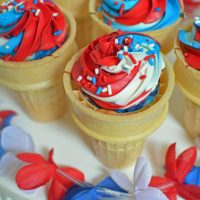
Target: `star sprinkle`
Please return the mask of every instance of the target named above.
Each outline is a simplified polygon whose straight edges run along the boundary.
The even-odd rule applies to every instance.
[[[16,180],[18,187],[24,190],[32,190],[47,184],[50,184],[48,195],[48,199],[51,200],[62,200],[62,199],[67,191],[73,184],[73,182],[65,176],[62,175],[65,174],[79,180],[84,180],[84,176],[83,173],[78,170],[74,168],[68,167],[60,167],[54,162],[53,157],[53,149],[50,149],[48,159],[45,159],[42,155],[34,153],[21,153],[17,155],[18,159],[29,164],[23,167],[18,171],[16,176]]]

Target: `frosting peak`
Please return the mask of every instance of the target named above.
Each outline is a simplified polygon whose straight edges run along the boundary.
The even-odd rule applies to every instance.
[[[52,2],[48,0],[10,0],[0,6],[0,57],[5,60],[14,61],[19,61],[39,59],[51,54],[59,47],[63,44],[66,38],[67,29],[67,25],[65,17],[57,6]]]
[[[160,47],[158,43],[149,37],[141,34],[125,33],[119,31],[101,37],[93,42],[86,48],[78,62],[73,66],[72,75],[73,78],[81,88],[81,89],[91,101],[99,107],[106,109],[115,110],[119,112],[125,111],[129,112],[140,108],[152,102],[158,92],[159,82],[161,71],[166,66],[160,53]]]

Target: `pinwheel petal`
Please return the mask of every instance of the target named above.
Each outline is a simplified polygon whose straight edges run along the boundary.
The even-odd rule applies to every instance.
[[[45,164],[32,164],[21,168],[17,173],[16,177],[16,181],[19,187],[20,188],[24,190],[30,190],[35,189],[48,183],[53,176],[54,176],[56,168],[56,166],[50,164],[43,165]]]
[[[17,158],[20,159],[20,160],[25,162],[34,164],[35,163],[40,164],[44,163],[44,164],[48,162],[39,154],[33,153],[19,153],[21,154],[17,154]]]
[[[14,125],[10,125],[2,130],[1,137],[1,145],[6,151],[19,152],[23,152],[25,151],[30,152],[34,150],[34,146],[32,138],[22,129],[21,128]]]
[[[185,199],[190,200],[199,200],[200,198],[200,187],[193,185],[179,185],[178,188],[178,194]]]
[[[135,190],[140,189],[146,189],[148,186],[150,182],[152,176],[152,172],[151,167],[149,163],[145,158],[141,157],[137,160],[137,161],[134,173],[134,182],[133,180],[134,184]]]
[[[85,177],[83,173],[77,169],[70,167],[60,167],[59,170],[71,177],[76,179],[77,180],[84,181],[85,179]],[[65,188],[69,189],[70,187],[74,185],[74,183],[66,177],[65,177],[58,172],[56,174],[57,180],[65,186]]]
[[[179,183],[183,183],[185,179],[185,178],[192,168],[193,167],[197,157],[197,151],[196,147],[192,147],[187,149],[182,153],[180,155],[177,159],[177,179],[181,182]]]
[[[65,196],[67,189],[55,178],[54,178],[51,184],[49,191],[48,198],[49,196],[48,200],[59,200],[63,199],[64,195]]]
[[[117,171],[115,171],[111,172],[111,175],[110,175],[112,179],[119,187],[128,192],[133,192],[133,187],[134,189],[133,185],[126,175],[122,173]]]
[[[21,161],[17,159],[16,155],[10,152],[8,152],[4,154],[0,160],[0,175],[5,176],[9,176],[13,174],[21,167],[22,163]]]
[[[149,199],[156,200],[168,200],[168,198],[159,190],[155,188],[150,187],[144,190],[140,190],[136,192],[135,197],[136,195],[136,200],[151,200]]]
[[[167,151],[165,161],[166,172],[165,176],[169,178],[175,178],[176,176],[176,144],[174,143],[175,144],[170,145]]]

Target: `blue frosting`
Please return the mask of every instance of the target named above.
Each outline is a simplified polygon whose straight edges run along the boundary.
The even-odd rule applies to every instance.
[[[124,192],[125,194],[125,191],[120,188],[110,177],[108,177],[101,182],[94,188],[86,189],[81,187],[75,186],[70,189],[67,193],[63,200],[93,200],[105,197],[112,197],[108,195],[104,195],[97,192],[97,187],[105,188],[108,189],[120,192]]]
[[[184,184],[189,184],[193,185],[200,186],[200,167],[194,166],[191,171],[190,171],[186,177],[184,182],[186,183]]]
[[[181,12],[181,6],[179,2],[179,0],[167,0],[166,4],[166,8],[164,16],[160,20],[150,24],[141,24],[130,26],[120,24],[114,21],[112,21],[112,26],[114,29],[133,32],[140,32],[158,30],[166,27],[171,25],[177,21],[180,16]],[[115,17],[119,16],[119,11],[122,3],[125,5],[125,11],[129,10],[130,9],[136,5],[139,1],[140,0],[130,0],[123,2],[118,2],[118,4],[114,4],[115,0],[103,0],[102,5],[102,10],[104,10],[106,14],[107,13],[113,17]],[[109,20],[108,17],[104,15],[104,20],[107,25]]]

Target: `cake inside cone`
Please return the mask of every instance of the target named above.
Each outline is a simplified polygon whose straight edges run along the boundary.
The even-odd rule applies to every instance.
[[[179,39],[181,46],[185,59],[189,66],[195,69],[200,70],[200,17],[195,17],[192,30],[188,32],[184,30],[180,30],[179,35]]]
[[[165,67],[165,63],[160,52],[160,45],[155,40],[148,36],[142,34],[126,33],[120,31],[102,36],[91,43],[83,52],[77,62],[73,65],[72,72],[72,78],[76,86],[78,86],[83,94],[84,98],[98,109],[112,110],[118,113],[123,113],[139,111],[151,105],[155,100],[159,94],[160,88],[160,79],[162,71]]]
[[[157,30],[164,28],[171,25],[176,22],[179,18],[182,10],[181,5],[181,0],[161,0],[163,1],[157,0],[127,0],[123,1],[119,0],[103,0],[98,10],[102,13],[105,23],[111,26],[115,29],[119,29],[125,31],[135,31],[139,32]]]
[[[6,61],[22,61],[35,60],[43,58],[50,55],[55,51],[62,46],[62,44],[66,41],[67,33],[67,23],[66,19],[64,15],[61,11],[56,4],[51,1],[47,0],[42,1],[36,0],[9,0],[2,3],[0,7],[0,58]]]

